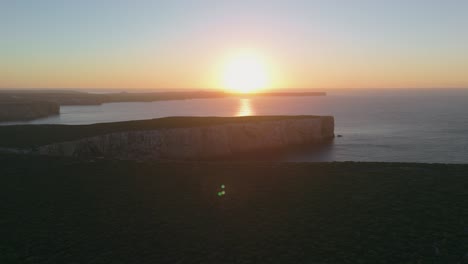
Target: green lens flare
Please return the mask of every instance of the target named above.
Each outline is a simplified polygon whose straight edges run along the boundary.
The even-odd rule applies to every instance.
[[[225,185],[223,184],[220,186],[222,190],[218,192],[217,191],[217,195],[220,197],[225,195],[226,193],[224,189],[225,189]]]

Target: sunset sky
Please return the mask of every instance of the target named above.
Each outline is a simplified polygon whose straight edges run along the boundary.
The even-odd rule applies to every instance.
[[[468,0],[361,0],[257,1],[253,0],[221,1],[79,0],[18,0],[14,1],[0,0],[0,88],[222,88],[225,65],[231,57],[243,52],[254,54],[268,69],[268,88],[381,88],[468,87]]]

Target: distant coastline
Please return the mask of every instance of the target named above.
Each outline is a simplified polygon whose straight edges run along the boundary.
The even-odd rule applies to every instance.
[[[67,90],[17,90],[0,90],[0,102],[34,102],[38,101],[47,102],[53,102],[62,105],[98,105],[106,103],[125,102],[146,102],[172,100],[181,100],[207,98],[220,98],[230,96],[326,96],[326,92],[273,92],[251,93],[244,94],[230,93],[219,91],[187,91],[165,92],[142,92],[96,93]]]
[[[65,106],[78,105],[82,106],[91,105],[99,105],[107,103],[134,102],[147,102],[177,100],[200,99],[220,98],[232,96],[252,97],[253,96],[326,96],[325,92],[270,92],[246,94],[239,94],[227,93],[220,91],[189,91],[167,92],[155,92],[133,93],[128,92],[112,93],[93,93],[77,91],[59,90],[0,90],[0,122],[31,120],[60,114],[60,106]]]
[[[257,95],[266,96],[325,96],[328,94],[325,92],[273,92],[269,93],[261,93]]]
[[[60,106],[56,103],[52,102],[34,101],[8,101],[4,102],[0,101],[0,122],[18,121],[29,120],[60,114]]]
[[[194,91],[188,92],[162,92],[140,93],[130,93],[126,92],[114,93],[92,93],[73,91],[71,91],[37,90],[39,91],[27,90],[22,90],[18,91],[10,90],[0,91],[0,102],[30,102],[37,101],[52,102],[61,105],[98,105],[106,103],[123,102],[145,102],[171,100],[180,100],[200,98],[219,98],[227,95],[222,92]]]

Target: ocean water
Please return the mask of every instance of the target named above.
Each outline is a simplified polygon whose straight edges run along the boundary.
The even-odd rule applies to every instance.
[[[332,144],[317,149],[307,148],[289,152],[278,159],[289,161],[371,161],[404,162],[455,163],[468,163],[468,89],[421,89],[417,90],[352,90],[328,91],[328,95],[323,97],[233,97],[214,99],[198,99],[178,101],[169,101],[142,103],[113,103],[96,106],[62,106],[60,115],[27,122],[5,123],[0,125],[25,124],[85,124],[143,119],[171,116],[229,116],[254,115],[335,115],[335,133],[343,136],[336,138]]]

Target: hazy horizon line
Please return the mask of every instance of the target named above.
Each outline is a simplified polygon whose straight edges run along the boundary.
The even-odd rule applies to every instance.
[[[127,92],[136,91],[210,91],[229,92],[224,89],[220,88],[85,88],[77,87],[73,88],[67,87],[62,88],[54,87],[49,88],[37,87],[22,87],[16,88],[0,87],[0,91],[11,91],[20,90],[25,91],[29,90],[38,91],[83,91],[129,91]],[[284,92],[289,92],[311,90],[315,91],[338,90],[433,90],[448,89],[453,90],[464,89],[468,89],[468,87],[383,87],[379,88],[371,87],[336,87],[331,88],[285,88],[263,89],[257,93],[268,92],[275,92],[279,91]]]

